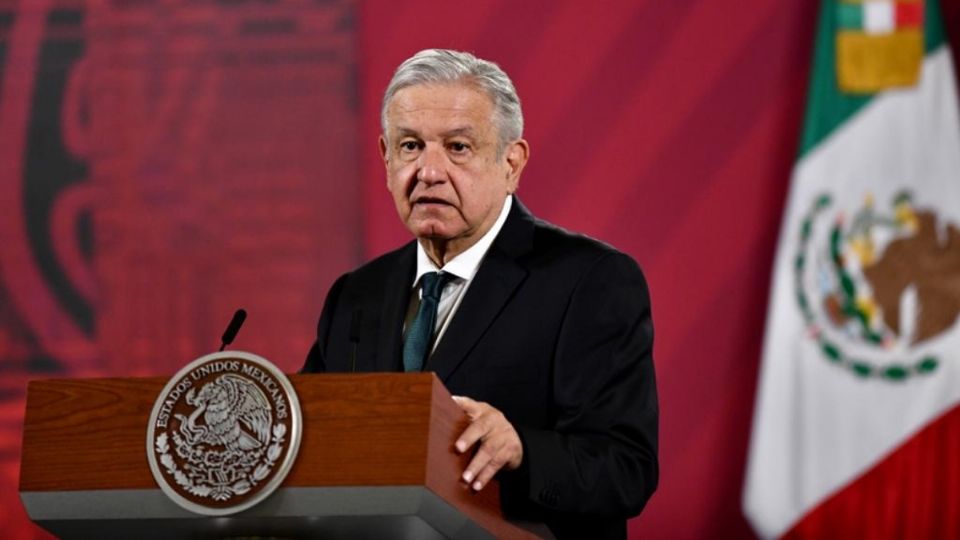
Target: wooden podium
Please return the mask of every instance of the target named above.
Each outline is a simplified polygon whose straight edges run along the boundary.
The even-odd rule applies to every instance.
[[[154,401],[168,380],[164,378],[60,380],[33,381],[28,386],[19,493],[29,515],[40,526],[61,537],[214,538],[247,537],[314,538],[533,538],[543,528],[504,521],[499,506],[499,486],[494,482],[479,493],[474,493],[458,478],[468,462],[468,456],[455,454],[452,444],[466,425],[466,418],[433,374],[290,375],[301,404],[304,429],[297,459],[281,487],[259,505],[227,517],[200,516],[179,507],[159,489],[149,469],[144,439]]]

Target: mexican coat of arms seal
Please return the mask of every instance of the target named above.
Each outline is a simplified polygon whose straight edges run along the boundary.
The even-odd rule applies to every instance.
[[[156,400],[149,422],[146,445],[149,464],[154,477],[161,488],[175,503],[188,510],[205,515],[227,515],[247,509],[269,496],[282,482],[292,465],[299,447],[302,423],[298,399],[286,376],[267,360],[249,353],[229,351],[210,354],[192,362],[171,378]]]

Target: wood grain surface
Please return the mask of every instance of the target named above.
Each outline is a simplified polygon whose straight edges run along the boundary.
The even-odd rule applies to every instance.
[[[498,483],[494,482],[478,494],[459,479],[471,456],[455,454],[453,444],[468,420],[433,373],[416,374],[289,375],[301,405],[304,427],[299,453],[283,487],[423,485],[499,537],[526,537],[527,532],[501,520]],[[164,378],[110,379],[58,379],[32,381],[28,388],[20,482],[20,491],[63,491],[117,489],[157,489],[146,458],[146,430],[154,402],[168,380]]]

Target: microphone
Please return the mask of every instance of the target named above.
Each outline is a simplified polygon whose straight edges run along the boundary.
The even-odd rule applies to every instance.
[[[221,340],[222,342],[219,350],[223,351],[226,346],[232,343],[240,329],[246,318],[247,312],[243,309],[238,309],[233,316],[233,317],[223,334]]]
[[[356,372],[356,361],[357,351],[360,339],[360,328],[362,316],[362,310],[358,309],[353,312],[349,333],[349,340],[351,344],[350,367],[351,372]]]

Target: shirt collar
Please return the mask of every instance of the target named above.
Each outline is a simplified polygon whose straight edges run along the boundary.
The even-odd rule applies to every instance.
[[[417,270],[412,286],[416,287],[421,277],[426,273],[441,271],[451,274],[466,281],[470,281],[476,273],[483,259],[505,222],[512,205],[512,196],[508,195],[505,200],[499,215],[493,226],[475,244],[446,263],[442,268],[438,268],[428,256],[418,240],[417,244]]]

